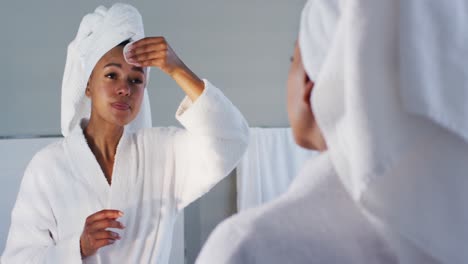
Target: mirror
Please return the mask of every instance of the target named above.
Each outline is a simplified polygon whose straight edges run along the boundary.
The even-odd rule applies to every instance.
[[[285,98],[286,91],[285,87],[290,58],[296,37],[299,15],[305,1],[230,1],[200,0],[196,1],[125,1],[135,6],[142,14],[147,36],[163,35],[183,61],[201,78],[206,78],[222,90],[227,97],[240,109],[251,127],[288,127]],[[26,3],[19,1],[6,1],[0,11],[0,30],[3,34],[1,54],[2,61],[0,73],[2,82],[0,100],[2,107],[0,114],[0,144],[8,145],[12,138],[36,138],[40,136],[60,137],[60,105],[61,85],[68,43],[74,38],[83,15],[93,10],[99,5],[111,6],[112,1],[72,1],[66,2],[47,0]],[[236,181],[234,172],[206,195],[186,208],[183,219],[178,222],[174,237],[173,256],[170,263],[193,263],[204,242],[215,226],[225,218],[236,212]],[[180,126],[174,118],[174,113],[184,94],[174,81],[157,70],[152,70],[148,87],[152,110],[153,126]],[[2,223],[8,223],[16,192],[9,192],[9,197],[2,197],[9,204],[2,204]],[[16,171],[11,176],[0,178],[0,186],[11,189],[18,189],[20,176]],[[0,252],[3,252],[8,226],[1,226]],[[25,155],[32,155],[36,149],[34,144],[42,144],[38,138],[32,146]],[[22,160],[18,163],[19,169],[26,165]]]

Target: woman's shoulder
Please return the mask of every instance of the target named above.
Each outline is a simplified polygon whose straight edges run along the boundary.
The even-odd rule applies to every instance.
[[[294,217],[298,215],[296,211],[303,212],[307,216],[307,208],[314,193],[318,193],[319,198],[322,193],[338,187],[337,177],[330,162],[328,153],[323,153],[312,158],[305,163],[301,171],[286,192],[271,201],[257,207],[247,209],[229,218],[220,225],[218,232],[225,234],[237,234],[238,238],[244,241],[244,243],[256,241],[259,239],[273,240],[279,237],[288,237],[288,234],[284,234],[280,227],[288,223],[297,226],[304,224],[301,217]],[[322,186],[326,188],[321,190]]]
[[[49,185],[54,173],[60,173],[61,170],[57,170],[57,168],[67,168],[67,161],[66,154],[64,150],[64,139],[59,139],[47,145],[34,154],[32,158],[29,162],[25,169],[22,182],[28,186],[35,185],[36,187],[41,186]]]
[[[66,158],[64,145],[66,140],[63,138],[50,143],[35,153],[30,162],[28,167],[36,165],[42,167],[50,166]]]

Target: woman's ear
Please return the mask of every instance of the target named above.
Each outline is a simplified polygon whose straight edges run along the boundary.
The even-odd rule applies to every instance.
[[[90,83],[92,80],[93,76],[93,72],[91,73],[86,86],[85,94],[89,99],[91,96]]]
[[[308,76],[309,75],[305,74],[304,85],[303,97],[302,98],[304,103],[310,106],[310,100],[311,94],[315,84]]]
[[[88,82],[86,87],[85,94],[88,98],[89,97],[91,96],[90,86],[89,88],[89,82]]]

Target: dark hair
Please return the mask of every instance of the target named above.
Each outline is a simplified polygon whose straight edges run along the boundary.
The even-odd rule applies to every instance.
[[[120,46],[123,47],[132,41],[130,40],[132,39],[129,39],[125,40],[116,46]]]

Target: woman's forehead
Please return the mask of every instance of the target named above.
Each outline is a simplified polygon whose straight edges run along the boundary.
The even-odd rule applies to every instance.
[[[105,68],[109,66],[115,66],[120,68],[124,68],[124,66],[128,66],[127,65],[131,67],[130,69],[144,74],[146,69],[142,67],[138,67],[133,65],[129,65],[126,61],[123,54],[123,47],[121,46],[116,46],[110,50],[105,54],[103,56],[98,62],[95,68]]]
[[[116,46],[103,55],[100,61],[104,61],[115,60],[115,59],[120,60],[124,60],[123,49],[124,48],[120,46]]]

